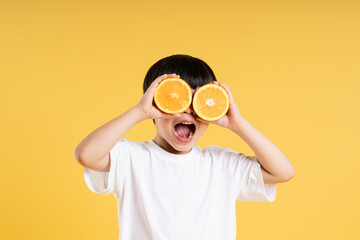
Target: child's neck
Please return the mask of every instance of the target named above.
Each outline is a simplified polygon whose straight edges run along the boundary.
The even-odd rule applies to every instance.
[[[157,135],[153,140],[153,142],[159,146],[159,147],[168,152],[174,154],[180,155],[189,153],[191,150],[191,149],[187,151],[180,151],[176,149],[172,146],[164,139],[160,137]]]

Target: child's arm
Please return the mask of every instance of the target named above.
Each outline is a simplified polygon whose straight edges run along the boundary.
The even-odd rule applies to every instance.
[[[229,129],[242,138],[250,147],[254,152],[261,165],[261,169],[264,181],[264,183],[276,183],[288,181],[294,176],[294,168],[292,164],[276,145],[267,138],[242,117],[238,108],[234,101],[228,86],[222,83],[215,82],[226,89],[229,95],[230,101],[230,105],[228,113],[222,118],[214,122],[216,124]]]
[[[107,172],[110,170],[110,151],[114,146],[127,131],[136,124],[146,119],[167,118],[175,117],[179,115],[173,115],[165,114],[158,110],[153,104],[153,97],[157,86],[161,80],[170,77],[180,77],[175,74],[164,74],[153,81],[143,96],[138,104],[119,116],[93,131],[84,139],[78,145],[75,150],[75,157],[80,164],[85,167],[96,171]]]

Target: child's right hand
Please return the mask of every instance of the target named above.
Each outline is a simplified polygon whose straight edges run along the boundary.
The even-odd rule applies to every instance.
[[[153,100],[156,89],[156,88],[161,81],[167,78],[176,77],[180,78],[180,76],[176,74],[165,74],[158,77],[153,81],[144,94],[140,101],[136,106],[144,115],[145,120],[146,119],[167,118],[172,118],[180,116],[182,114],[167,114],[159,110],[154,103]]]

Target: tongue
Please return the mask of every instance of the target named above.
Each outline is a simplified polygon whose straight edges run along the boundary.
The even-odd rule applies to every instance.
[[[189,135],[191,131],[191,129],[190,125],[178,124],[175,126],[175,130],[178,135],[178,136],[182,136],[184,137]]]

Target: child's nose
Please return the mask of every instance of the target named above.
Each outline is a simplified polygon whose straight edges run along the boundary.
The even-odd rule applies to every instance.
[[[193,110],[192,106],[188,107],[184,112],[184,113],[191,114],[195,114],[194,110]]]

